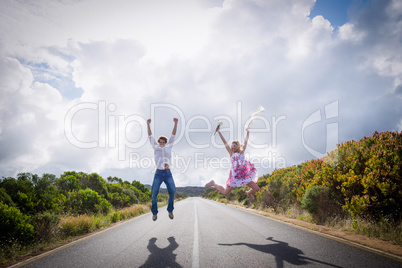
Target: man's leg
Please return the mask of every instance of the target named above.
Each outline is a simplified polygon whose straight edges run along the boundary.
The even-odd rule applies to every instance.
[[[151,211],[153,215],[156,215],[158,213],[157,202],[157,197],[159,192],[160,186],[163,181],[163,177],[158,172],[158,170],[156,170],[154,177],[154,178],[151,189],[152,201]]]
[[[169,197],[167,209],[168,212],[172,212],[174,208],[174,200],[176,187],[171,173],[169,169],[168,172],[166,174],[165,180],[164,180],[168,191]]]

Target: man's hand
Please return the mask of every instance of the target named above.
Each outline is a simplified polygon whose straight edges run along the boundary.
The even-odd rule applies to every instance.
[[[152,136],[151,125],[150,127],[151,121],[151,119],[148,119],[147,122],[147,129],[149,137],[151,134]]]
[[[172,135],[176,135],[177,130],[178,120],[177,118],[173,118],[174,123],[173,132],[172,130]]]

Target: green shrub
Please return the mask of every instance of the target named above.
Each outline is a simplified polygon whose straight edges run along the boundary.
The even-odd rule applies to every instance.
[[[337,205],[336,201],[331,193],[330,188],[323,186],[312,186],[306,190],[306,192],[302,199],[301,204],[302,208],[306,209],[313,217],[313,220],[320,224],[324,223],[328,218],[338,216],[342,210],[341,206]]]
[[[100,213],[98,212],[106,213],[110,210],[111,204],[107,200],[103,198],[96,192],[90,189],[86,189],[84,190],[79,190],[78,192],[72,191],[74,192],[69,192],[69,196],[66,202],[68,210],[74,213],[80,214],[89,213]]]
[[[116,192],[110,195],[111,204],[116,208],[121,208],[125,207],[129,205],[130,198],[126,195],[123,193],[120,194]]]
[[[15,207],[16,205],[12,200],[10,196],[8,194],[6,190],[7,189],[1,188],[0,189],[0,202],[2,202],[7,205],[9,206],[13,206]]]
[[[0,202],[0,241],[7,245],[11,245],[14,241],[18,241],[23,243],[31,241],[34,233],[34,228],[29,222],[30,217],[21,213],[19,209],[15,207],[10,207],[2,202]]]
[[[58,225],[60,221],[60,217],[56,214],[51,212],[46,212],[44,213],[35,215],[31,218],[31,222],[34,226],[35,233],[35,237],[37,241],[49,241],[54,238],[55,238],[58,231]]]
[[[100,202],[97,206],[97,210],[101,213],[105,215],[109,213],[112,208],[112,206],[106,199],[102,198],[100,201]]]
[[[292,204],[297,200],[292,191],[293,189],[293,184],[287,172],[284,172],[284,174],[280,174],[280,171],[279,174],[274,175],[270,177],[270,178],[267,182],[267,186],[262,189],[259,195],[258,199],[264,207],[268,207],[274,209],[275,212],[279,212],[281,210],[285,211],[291,202]]]
[[[169,198],[169,195],[167,194],[163,194],[159,193],[157,197],[157,202],[167,202]]]
[[[111,217],[111,221],[114,223],[120,221],[122,217],[121,216],[119,212],[115,211],[112,215]]]

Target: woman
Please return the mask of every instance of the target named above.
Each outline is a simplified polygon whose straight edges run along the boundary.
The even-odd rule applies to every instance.
[[[249,131],[250,130],[246,129],[247,134],[244,141],[244,145],[242,146],[239,141],[233,141],[230,147],[222,135],[218,126],[216,130],[224,144],[226,149],[230,156],[231,162],[231,166],[229,176],[226,183],[226,189],[222,186],[217,184],[212,180],[204,186],[207,187],[215,187],[221,194],[226,195],[230,193],[234,188],[238,187],[247,186],[251,188],[250,190],[246,192],[248,196],[251,200],[255,200],[254,194],[259,191],[259,188],[255,181],[256,181],[257,177],[257,171],[252,163],[246,160],[245,161],[244,152],[246,148],[249,136]]]

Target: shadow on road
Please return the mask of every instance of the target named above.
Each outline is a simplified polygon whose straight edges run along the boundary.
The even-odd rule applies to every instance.
[[[275,240],[271,237],[266,239],[277,243],[273,244],[271,243],[263,245],[246,243],[222,244],[217,244],[224,246],[231,246],[244,245],[256,250],[266,253],[271,254],[275,257],[276,263],[276,267],[280,268],[284,267],[284,261],[294,265],[306,265],[311,262],[315,262],[326,266],[335,267],[341,267],[329,263],[317,260],[303,256],[303,252],[299,249],[289,246],[289,244],[281,241]]]
[[[170,244],[164,248],[159,248],[156,244],[157,238],[150,238],[147,248],[150,252],[150,254],[147,260],[144,264],[140,266],[141,268],[152,267],[171,267],[176,268],[174,267],[182,268],[176,261],[176,254],[173,254],[173,251],[178,248],[179,244],[176,241],[174,237],[170,237],[166,240],[168,240]]]

